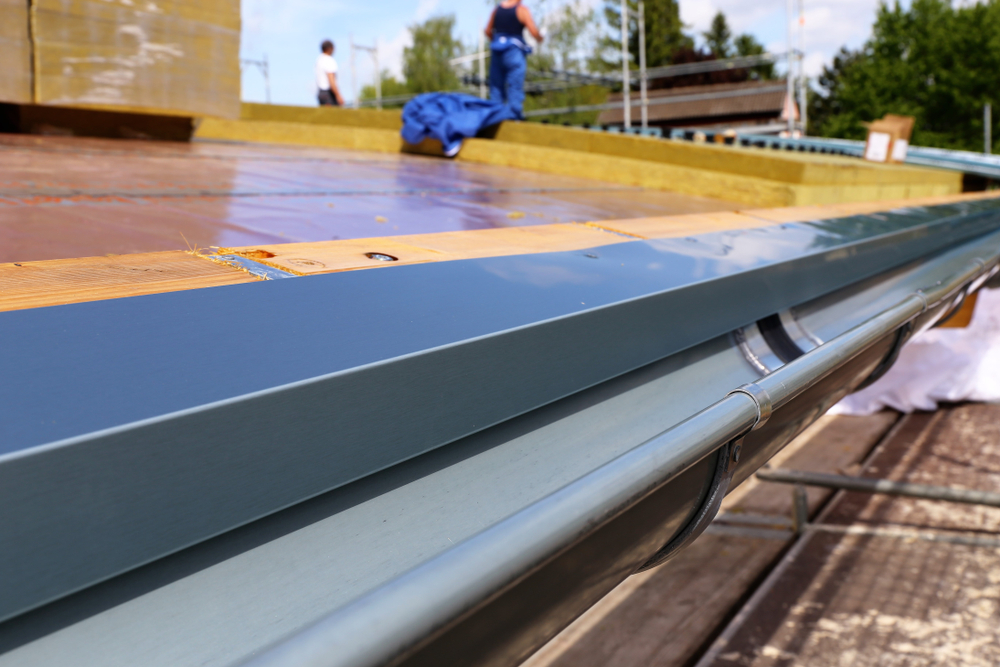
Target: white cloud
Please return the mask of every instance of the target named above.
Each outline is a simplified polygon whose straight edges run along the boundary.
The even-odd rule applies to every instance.
[[[414,17],[417,22],[421,22],[428,18],[437,8],[439,4],[439,0],[419,0],[417,8]]]
[[[383,69],[387,69],[398,79],[402,80],[402,56],[404,48],[408,47],[412,45],[412,38],[408,29],[405,28],[398,31],[396,35],[390,40],[386,41],[382,39],[379,40],[380,57],[384,61]]]
[[[351,5],[345,0],[298,0],[274,3],[264,0],[241,0],[242,28],[244,35],[258,33],[270,35],[300,35],[311,26],[329,19],[340,18],[352,13]]]
[[[875,16],[878,0],[804,0],[804,35],[805,67],[807,75],[816,77],[842,47],[857,48],[869,37]],[[690,30],[699,37],[706,30],[717,11],[723,11],[734,34],[747,32],[755,35],[771,51],[784,52],[787,48],[786,25],[786,3],[779,0],[764,3],[739,0],[680,0],[681,17]],[[795,25],[794,48],[798,48],[798,25]]]

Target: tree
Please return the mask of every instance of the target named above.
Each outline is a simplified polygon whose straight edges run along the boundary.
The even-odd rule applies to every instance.
[[[590,43],[595,25],[595,13],[580,0],[563,5],[555,11],[545,16],[541,21],[546,38],[538,52],[546,52],[552,56],[552,61],[555,68],[566,71],[580,71],[583,66],[583,56],[592,50]]]
[[[732,48],[731,41],[732,35],[725,16],[722,11],[718,11],[712,21],[709,30],[703,33],[706,45],[713,55],[717,58],[722,59],[730,57],[732,53]]]
[[[455,20],[454,15],[430,17],[424,23],[412,25],[409,29],[412,39],[412,45],[403,49],[403,71],[407,87],[411,93],[418,93],[456,90],[459,85],[458,77],[448,61],[460,54],[462,49],[460,41],[453,35]]]
[[[679,50],[693,47],[693,39],[684,33],[677,0],[648,0],[644,2],[646,55],[647,67],[656,67],[674,63],[673,55]],[[604,15],[607,27],[598,44],[598,51],[590,61],[591,68],[595,71],[613,71],[621,69],[621,21],[620,0],[604,0]],[[630,11],[628,22],[628,46],[630,66],[637,67],[639,62],[638,33],[638,23],[632,12],[637,12],[638,0],[628,0],[627,4]]]
[[[381,71],[381,90],[383,98],[408,95],[411,91],[405,82],[401,82],[391,75],[388,70]],[[376,90],[373,84],[362,86],[359,96],[361,100],[376,100]],[[386,105],[387,106],[403,106],[403,101],[398,103]]]
[[[742,57],[760,55],[765,54],[765,48],[751,34],[741,34],[733,40],[733,44],[736,56]],[[758,65],[750,70],[750,78],[770,80],[775,78],[773,62],[768,64]]]
[[[863,139],[866,131],[861,123],[892,113],[915,116],[916,120],[913,137],[913,144],[981,151],[983,131],[982,108],[985,102],[995,103],[1000,89],[1000,0],[990,0],[967,6],[952,7],[946,0],[914,0],[906,9],[899,3],[879,5],[871,38],[857,51],[842,50],[819,79],[820,92],[812,96],[810,107],[811,131],[822,136]]]

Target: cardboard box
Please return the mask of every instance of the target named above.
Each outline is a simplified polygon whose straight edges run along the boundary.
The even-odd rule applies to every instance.
[[[869,131],[864,153],[864,158],[872,161],[900,163],[905,161],[914,123],[914,117],[886,114],[883,118],[866,124]]]

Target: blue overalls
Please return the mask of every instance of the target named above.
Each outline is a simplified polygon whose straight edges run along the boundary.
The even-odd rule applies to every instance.
[[[506,104],[517,118],[523,119],[524,83],[526,68],[526,55],[532,51],[523,40],[524,24],[518,19],[516,11],[519,4],[509,8],[497,6],[494,17],[489,79],[490,101]]]

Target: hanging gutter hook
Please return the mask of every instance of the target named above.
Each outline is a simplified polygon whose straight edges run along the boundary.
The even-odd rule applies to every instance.
[[[772,412],[772,401],[767,391],[755,383],[747,383],[730,392],[727,396],[741,392],[755,402],[757,410],[757,419],[749,431],[725,444],[717,451],[716,467],[707,495],[693,517],[683,529],[639,568],[636,572],[641,572],[657,566],[667,561],[704,532],[717,515],[730,484],[741,456],[743,440],[748,433],[761,427],[766,423]]]

